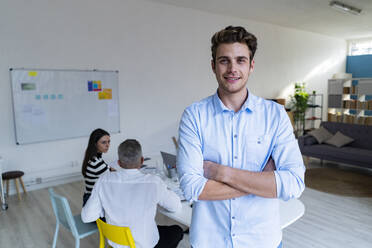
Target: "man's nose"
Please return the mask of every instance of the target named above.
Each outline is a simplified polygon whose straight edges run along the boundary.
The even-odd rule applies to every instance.
[[[231,62],[230,64],[229,62],[229,67],[228,68],[229,72],[236,72],[237,68],[237,64],[235,62]]]

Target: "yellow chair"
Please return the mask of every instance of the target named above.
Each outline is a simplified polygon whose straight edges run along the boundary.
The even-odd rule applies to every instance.
[[[135,248],[135,244],[129,227],[125,227],[117,226],[105,223],[105,222],[100,219],[97,219],[96,222],[99,230],[100,236],[100,244],[99,248],[105,248],[105,238],[117,244],[121,245],[128,246],[131,248]]]

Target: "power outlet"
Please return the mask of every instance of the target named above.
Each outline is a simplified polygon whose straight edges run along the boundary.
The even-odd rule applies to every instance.
[[[42,183],[42,179],[43,178],[39,177],[37,178],[36,179],[36,184],[41,184]]]

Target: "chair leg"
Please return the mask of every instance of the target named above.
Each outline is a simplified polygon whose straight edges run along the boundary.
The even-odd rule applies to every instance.
[[[58,235],[59,228],[59,224],[57,221],[56,226],[56,228],[53,240],[52,248],[55,248],[56,246],[57,239]]]
[[[9,180],[10,179],[6,180],[6,192],[8,198],[9,196]]]
[[[19,200],[21,200],[20,191],[19,193],[19,188],[18,184],[17,179],[14,179],[15,184],[18,197]]]
[[[25,194],[27,194],[27,192],[23,182],[22,177],[19,178],[19,179],[22,187]]]
[[[80,248],[80,239],[76,237],[75,238],[75,248]]]

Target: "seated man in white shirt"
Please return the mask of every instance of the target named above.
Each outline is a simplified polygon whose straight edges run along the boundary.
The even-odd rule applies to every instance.
[[[91,222],[101,217],[105,217],[107,223],[119,226],[127,226],[130,228],[137,248],[148,248],[153,247],[160,248],[164,247],[175,248],[183,236],[183,232],[182,228],[176,225],[172,226],[157,226],[155,222],[155,217],[158,204],[169,211],[178,211],[181,207],[181,203],[179,197],[173,192],[167,189],[166,185],[158,176],[149,174],[144,174],[138,170],[144,161],[141,146],[137,140],[129,139],[120,144],[118,151],[119,158],[118,163],[121,168],[114,172],[107,171],[99,178],[94,187],[91,196],[82,210],[81,217],[84,222]],[[123,247],[114,243],[109,242],[114,248]]]

